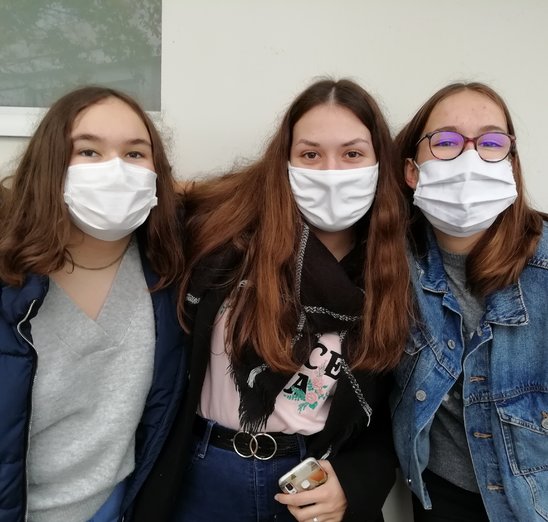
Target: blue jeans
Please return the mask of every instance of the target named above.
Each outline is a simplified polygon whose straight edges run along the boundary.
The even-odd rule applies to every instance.
[[[180,500],[173,522],[210,522],[214,521],[233,522],[296,522],[286,507],[274,500],[274,495],[280,492],[278,481],[279,477],[288,471],[302,460],[306,451],[304,438],[298,435],[300,454],[286,457],[277,457],[264,461],[252,457],[247,459],[241,457],[234,450],[222,449],[209,444],[209,438],[214,421],[208,421],[208,427],[201,438],[196,437],[194,441],[193,452],[189,467],[185,474]]]

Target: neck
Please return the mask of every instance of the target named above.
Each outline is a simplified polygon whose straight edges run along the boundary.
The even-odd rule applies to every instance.
[[[338,232],[329,232],[317,229],[318,228],[308,225],[317,237],[338,261],[345,257],[353,248],[355,242],[354,231],[352,227]]]
[[[468,254],[486,231],[481,231],[467,237],[459,237],[451,236],[439,230],[434,228],[434,232],[439,245],[446,252],[458,254]]]
[[[93,268],[102,267],[108,265],[115,260],[119,261],[126,249],[132,236],[130,235],[115,241],[105,241],[97,239],[84,233],[75,227],[73,227],[70,243],[67,248],[75,264]],[[72,270],[72,263],[67,259],[67,264]]]

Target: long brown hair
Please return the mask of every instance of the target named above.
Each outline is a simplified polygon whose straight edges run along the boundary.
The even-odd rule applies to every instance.
[[[513,147],[510,156],[517,192],[517,198],[514,203],[500,214],[496,220],[474,246],[467,257],[467,282],[474,293],[484,296],[517,281],[527,262],[534,252],[542,231],[543,214],[532,209],[527,204],[524,193],[524,182],[517,148]],[[418,141],[423,135],[426,124],[432,112],[438,103],[450,96],[466,90],[474,91],[487,97],[496,103],[504,113],[509,133],[515,136],[515,130],[508,107],[500,95],[487,85],[478,82],[450,84],[437,91],[419,110],[411,120],[400,132],[395,140],[400,184],[406,197],[411,218],[410,223],[410,236],[413,247],[417,255],[424,255],[426,247],[426,219],[418,207],[412,206],[413,190],[404,182],[405,161],[415,157]]]
[[[187,206],[189,215],[187,236],[191,246],[190,270],[209,254],[231,246],[241,253],[241,261],[229,284],[235,285],[244,278],[248,283],[235,294],[227,330],[227,342],[232,346],[232,355],[236,360],[241,357],[244,345],[249,342],[270,367],[279,371],[291,372],[299,368],[291,349],[291,339],[294,334],[298,317],[295,286],[296,256],[302,223],[288,180],[287,168],[294,125],[308,111],[321,104],[336,104],[351,110],[371,132],[375,152],[380,166],[378,186],[373,206],[361,224],[365,263],[363,269],[366,296],[358,343],[350,349],[350,363],[354,368],[380,370],[393,367],[400,358],[408,331],[408,269],[405,257],[405,234],[403,200],[392,166],[392,142],[388,127],[376,102],[365,90],[350,80],[333,81],[328,79],[316,82],[299,95],[290,106],[261,158],[252,164],[215,179],[199,183],[189,192]],[[184,287],[179,302],[179,314],[184,314]]]
[[[109,97],[117,98],[125,103],[141,118],[147,129],[151,139],[153,164],[157,175],[157,195],[159,204],[153,208],[146,222],[139,228],[138,233],[145,245],[145,251],[153,269],[161,278],[155,288],[162,288],[177,278],[183,268],[181,237],[177,216],[178,197],[174,191],[171,170],[161,139],[153,123],[135,100],[120,91],[98,86],[88,86],[70,92],[54,103],[42,120],[31,139],[13,176],[7,179],[6,184],[9,188],[3,190],[1,210],[2,233],[0,237],[0,279],[10,285],[22,285],[26,273],[46,275],[62,268],[65,263],[70,235],[70,217],[63,199],[65,176],[71,159],[72,147],[71,132],[75,119],[81,111]]]

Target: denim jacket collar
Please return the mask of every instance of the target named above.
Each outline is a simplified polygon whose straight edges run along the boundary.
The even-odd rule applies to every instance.
[[[425,256],[416,259],[419,275],[419,280],[421,285],[424,290],[436,293],[447,293],[449,290],[446,278],[444,266],[441,252],[439,248],[431,226],[427,226],[426,232],[427,238],[427,252]]]
[[[486,296],[486,309],[485,320],[491,323],[512,326],[524,325],[528,323],[528,315],[519,281]],[[419,281],[423,289],[430,292],[446,294],[443,301],[449,303],[453,301],[446,295],[450,292],[447,281],[441,252],[431,226],[427,227],[427,254],[416,261],[419,273]],[[548,267],[548,260],[535,255],[536,263],[544,262]]]

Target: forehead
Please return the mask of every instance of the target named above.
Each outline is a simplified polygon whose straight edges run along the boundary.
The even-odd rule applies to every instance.
[[[447,127],[455,127],[458,131],[466,133],[476,133],[480,128],[493,126],[507,131],[507,122],[503,109],[492,99],[486,95],[472,90],[465,90],[451,95],[442,100],[435,106],[430,115],[425,126],[425,132]]]
[[[120,99],[113,97],[108,97],[86,108],[79,113],[75,119],[72,129],[72,135],[79,134],[92,134],[113,137],[126,137],[148,139],[149,134],[145,124],[138,114],[128,105]]]
[[[295,137],[301,134],[307,134],[307,137],[331,135],[342,132],[357,133],[361,135],[370,135],[369,130],[355,114],[348,108],[335,104],[329,104],[317,105],[305,113],[295,124],[293,131]]]

